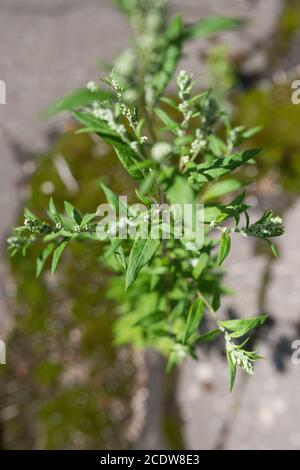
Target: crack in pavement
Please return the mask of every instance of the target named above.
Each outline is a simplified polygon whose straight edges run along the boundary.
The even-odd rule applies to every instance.
[[[63,3],[52,6],[48,5],[42,5],[30,4],[24,5],[24,1],[21,2],[19,1],[12,2],[11,0],[2,0],[0,3],[0,12],[4,12],[6,13],[20,16],[21,15],[37,16],[54,17],[66,15],[71,13],[75,11],[78,11],[93,7],[100,7],[101,9],[105,8],[106,9],[111,7],[111,3],[107,0],[102,0],[101,3],[97,0],[84,0],[84,2],[81,0],[75,0],[71,3]]]

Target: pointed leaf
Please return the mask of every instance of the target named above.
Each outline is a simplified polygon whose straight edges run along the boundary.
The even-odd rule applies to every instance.
[[[89,214],[85,214],[82,218],[82,220],[80,226],[82,227],[90,223],[97,215],[96,213],[87,213]]]
[[[197,183],[203,183],[215,180],[233,171],[239,167],[245,164],[250,160],[261,151],[257,149],[252,150],[248,150],[236,153],[224,158],[217,158],[211,163],[204,163],[197,165],[193,165],[190,167],[190,171],[197,172]]]
[[[228,365],[229,366],[230,378],[230,391],[232,391],[234,385],[236,374],[236,367],[233,362],[231,356],[229,352],[228,351],[226,352]]]
[[[68,242],[66,241],[64,241],[56,248],[53,254],[51,271],[53,276],[57,268],[58,264],[59,261],[65,248],[66,248]]]
[[[117,138],[107,136],[103,136],[104,140],[111,145],[114,149],[120,161],[123,166],[132,177],[139,180],[143,179],[145,170],[143,171],[139,169],[133,167],[141,161],[134,151],[126,144]]]
[[[243,336],[251,330],[261,325],[266,321],[267,317],[266,315],[262,315],[254,317],[243,319],[230,320],[222,321],[220,323],[223,327],[232,332],[231,336],[236,338],[239,337]]]
[[[49,203],[49,214],[51,219],[56,223],[62,223],[60,215],[56,207],[52,197],[51,196]]]
[[[182,341],[185,345],[193,333],[197,330],[201,323],[203,316],[204,309],[204,305],[202,301],[198,298],[192,305],[189,312],[185,329],[183,336]]]
[[[184,28],[183,22],[181,14],[177,14],[174,18],[171,19],[170,24],[169,24],[165,33],[165,39],[169,42],[177,42],[177,41],[182,39],[183,32]]]
[[[194,267],[192,272],[193,278],[197,280],[199,278],[206,267],[208,263],[209,259],[209,257],[207,253],[202,253],[199,258],[197,265]]]
[[[209,342],[213,340],[220,335],[221,332],[220,329],[214,329],[200,335],[196,338],[196,342],[205,342],[203,343]]]
[[[211,16],[201,20],[194,24],[189,26],[186,26],[184,35],[186,39],[193,39],[201,37],[207,37],[224,31],[231,30],[235,29],[243,24],[241,20],[228,17],[218,16]]]
[[[126,290],[134,282],[139,272],[152,258],[156,252],[160,245],[160,240],[145,239],[135,239],[129,258],[127,270],[126,275]]]
[[[219,250],[217,264],[219,266],[221,266],[223,262],[229,254],[231,246],[231,240],[230,233],[227,229],[222,235],[221,237]]]
[[[220,181],[218,182],[209,187],[204,193],[202,197],[202,201],[205,202],[209,202],[227,194],[231,192],[236,191],[242,187],[243,186],[241,182],[235,179],[226,179],[228,180]]]
[[[49,108],[47,112],[48,116],[52,116],[64,111],[68,111],[91,104],[94,101],[103,101],[108,99],[112,96],[111,93],[104,91],[100,91],[92,92],[86,88],[82,89],[79,89],[70,94],[66,95]]]
[[[64,204],[66,213],[76,224],[80,225],[82,221],[82,217],[78,210],[72,206],[69,202],[65,201]]]
[[[47,260],[53,251],[55,247],[55,244],[49,244],[44,248],[40,254],[37,259],[36,270],[36,277],[39,277],[42,271]]]
[[[176,131],[179,127],[179,124],[170,117],[166,112],[159,108],[155,108],[155,112],[160,119],[166,126],[167,130],[169,130],[175,133],[176,135]]]
[[[91,133],[95,133],[99,134],[102,138],[108,137],[112,137],[117,139],[119,138],[116,132],[110,129],[107,123],[103,120],[99,119],[94,116],[89,112],[84,111],[80,112],[81,111],[75,112],[75,111],[71,113],[75,119],[83,125],[86,126],[86,130]]]

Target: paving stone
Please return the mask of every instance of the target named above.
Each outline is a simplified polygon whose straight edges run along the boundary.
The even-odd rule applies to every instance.
[[[223,442],[228,433],[227,426],[231,427],[232,416],[244,385],[243,374],[238,374],[235,387],[232,393],[229,393],[229,374],[226,359],[220,352],[225,348],[221,341],[220,347],[214,342],[208,351],[200,346],[198,361],[187,360],[181,368],[178,393],[178,398],[185,424],[186,445],[190,449],[213,449],[223,446]],[[233,241],[230,256],[225,262],[225,266],[228,273],[225,284],[235,292],[234,296],[226,297],[222,303],[222,307],[219,313],[220,318],[228,318],[228,310],[236,317],[241,317],[257,315],[257,295],[266,260],[262,257],[253,256],[253,244],[250,239],[236,237]]]
[[[300,262],[299,245],[300,203],[296,202],[292,208],[288,210],[284,217],[286,228],[285,235],[278,242],[280,249],[280,258],[276,262],[272,271],[272,281],[268,290],[266,306],[268,312],[276,321],[264,341],[260,341],[259,347],[266,359],[260,362],[253,380],[249,380],[245,393],[241,401],[240,407],[241,411],[233,422],[226,448],[285,449],[300,449],[300,407],[298,386],[300,377],[300,364],[292,363],[292,354],[296,352],[292,347],[294,341],[300,340],[300,322],[299,318],[300,290],[299,268]]]

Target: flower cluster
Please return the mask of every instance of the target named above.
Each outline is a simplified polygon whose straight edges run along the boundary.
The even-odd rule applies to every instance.
[[[208,134],[212,132],[212,128],[213,126],[218,120],[220,116],[220,110],[217,102],[210,92],[203,99],[201,103],[201,119],[202,125],[205,130],[206,134]]]
[[[25,218],[24,223],[24,227],[25,225],[26,229],[33,233],[42,234],[46,234],[51,232],[51,227],[45,222],[41,222],[41,221],[37,219],[33,219]]]
[[[93,81],[91,81],[87,83],[87,89],[93,93],[97,92],[99,89],[95,82]]]
[[[192,75],[187,73],[186,71],[182,70],[179,74],[177,78],[177,80],[178,94],[181,101],[182,102],[187,102],[190,98],[192,87]]]
[[[10,254],[10,256],[13,256],[20,251],[22,251],[24,255],[26,251],[29,246],[34,244],[38,238],[32,234],[29,238],[25,237],[20,236],[22,235],[17,234],[17,235],[12,236],[7,239],[8,250]]]
[[[206,138],[205,139],[205,135],[201,129],[196,129],[195,134],[195,138],[191,145],[191,151],[190,151],[193,156],[198,154],[200,151],[206,149],[208,145],[208,142]]]
[[[151,154],[153,159],[158,162],[162,161],[163,160],[170,154],[172,150],[172,146],[170,143],[166,142],[158,142],[153,146]]]
[[[154,82],[156,74],[161,68],[161,62],[159,59],[161,50],[164,45],[161,40],[161,33],[166,20],[167,0],[129,0],[122,3],[121,8],[125,10],[129,18],[132,28],[139,39],[135,49],[128,49],[118,57],[115,63],[119,73],[121,81],[126,90],[124,96],[128,102],[132,102],[138,99],[141,75],[146,71],[143,77],[145,98],[147,106],[152,107],[157,98],[157,90]]]
[[[116,69],[113,69],[111,73],[108,82],[109,80],[109,83],[114,90],[119,100],[122,101],[123,97],[123,90],[119,82],[116,77]]]
[[[259,221],[251,225],[245,230],[245,234],[249,236],[254,236],[260,238],[264,238],[281,236],[284,232],[284,228],[282,219],[278,216],[274,216],[272,210],[263,216]]]
[[[115,131],[123,140],[126,140],[126,129],[124,125],[116,120],[113,109],[110,108],[100,104],[99,102],[95,101],[93,104],[92,112],[93,116],[99,119],[103,120],[107,123],[111,130]]]
[[[233,365],[239,367],[246,373],[253,375],[254,373],[253,361],[250,357],[252,353],[242,349],[241,346],[238,346],[232,342],[230,335],[227,333],[225,333],[225,340],[226,350],[229,354],[231,358]]]

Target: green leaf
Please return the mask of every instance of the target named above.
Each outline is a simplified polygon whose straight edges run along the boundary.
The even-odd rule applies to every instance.
[[[266,240],[269,245],[274,256],[277,257],[279,256],[279,254],[277,246],[269,240],[267,238]]]
[[[143,179],[144,175],[143,171],[139,169],[134,168],[140,161],[139,157],[136,154],[129,146],[117,138],[107,136],[103,136],[104,140],[111,145],[114,149],[119,159],[123,166],[132,177],[136,179]]]
[[[177,67],[177,65],[182,55],[182,50],[180,40],[177,44],[173,43],[169,44],[166,37],[166,44],[163,52],[159,60],[161,65],[161,69],[153,76],[152,83],[153,87],[156,91],[157,99],[163,94],[165,90],[172,78]]]
[[[30,219],[40,220],[36,217],[36,215],[32,213],[29,209],[25,207],[24,212],[24,216]]]
[[[157,175],[157,172],[154,170],[148,174],[143,181],[140,186],[139,191],[141,195],[143,195],[147,194],[150,190],[152,186]]]
[[[42,272],[42,271],[47,260],[53,251],[55,247],[55,244],[53,243],[48,245],[42,250],[42,251],[38,257],[37,259],[36,268],[36,277],[39,277]]]
[[[138,123],[136,127],[136,135],[138,138],[140,140],[143,134],[143,129],[145,121],[145,119],[143,118],[141,118]]]
[[[136,189],[135,192],[139,200],[147,207],[151,207],[152,203],[152,201],[151,199],[147,197],[142,194]]]
[[[227,350],[226,352],[227,360],[229,368],[230,376],[230,391],[232,391],[234,385],[236,374],[236,367],[233,362],[230,354]]]
[[[102,138],[109,137],[113,137],[120,140],[117,133],[110,128],[104,120],[101,120],[92,115],[91,113],[87,112],[73,111],[72,115],[77,121],[86,127],[86,131],[99,134]]]
[[[119,246],[114,248],[114,255],[119,265],[123,271],[126,271],[127,266],[126,264],[126,260],[123,248],[120,243]],[[119,240],[111,240],[111,244],[113,245],[115,241],[119,242]]]
[[[176,174],[172,185],[168,191],[168,197],[171,203],[174,204],[178,203],[179,204],[192,204],[195,199],[194,191],[193,189],[185,177]]]
[[[78,210],[72,206],[69,202],[65,201],[64,200],[64,204],[65,210],[68,216],[78,225],[80,225],[82,221],[82,217]]]
[[[219,288],[217,283],[215,283],[214,290],[213,289],[212,307],[215,312],[220,308],[220,302],[221,304],[220,295],[220,288]]]
[[[135,322],[133,326],[136,327],[136,326],[149,327],[153,326],[158,323],[162,322],[164,318],[164,313],[162,312],[153,312],[141,318],[136,322]]]
[[[196,342],[204,342],[204,343],[212,341],[217,337],[219,336],[221,332],[220,329],[213,329],[215,330],[211,330],[200,335],[196,338]]]
[[[115,193],[103,183],[100,183],[102,189],[105,194],[107,200],[109,204],[115,208],[117,211],[119,208],[119,196]]]
[[[200,277],[207,265],[209,260],[209,257],[207,253],[202,253],[200,256],[196,266],[194,267],[192,272],[193,278],[197,280]]]
[[[52,116],[64,111],[68,111],[91,104],[94,101],[103,101],[111,98],[112,94],[106,91],[102,91],[92,92],[86,88],[82,89],[79,89],[70,94],[66,95],[49,108],[47,112],[48,116]]]
[[[211,16],[201,20],[194,24],[185,27],[184,35],[186,39],[193,39],[201,37],[207,37],[224,31],[231,30],[241,26],[243,23],[241,20],[228,17],[218,16]]]
[[[174,100],[168,97],[161,97],[160,100],[161,101],[167,104],[173,108],[173,109],[178,110],[178,103]]]
[[[55,250],[53,254],[51,271],[53,276],[57,268],[58,264],[59,261],[65,248],[66,248],[68,242],[67,241],[63,241]]]
[[[175,320],[181,317],[183,314],[185,310],[186,304],[185,300],[180,300],[182,301],[177,302],[175,306],[172,310],[170,314],[170,318],[173,320]]]
[[[257,126],[243,132],[242,137],[243,135],[243,138],[247,139],[252,137],[258,133],[262,130],[262,126]]]
[[[160,245],[160,240],[145,239],[135,239],[133,246],[130,253],[126,275],[126,291],[133,282],[134,282],[138,275],[140,271],[146,264],[150,262]]]
[[[179,14],[172,18],[171,20],[164,35],[166,40],[171,43],[176,42],[181,39],[183,34],[184,28],[184,26],[181,14]]]
[[[89,214],[85,214],[82,218],[82,220],[80,226],[83,227],[87,224],[88,224],[98,215],[95,213],[87,213]]]
[[[209,223],[213,221],[216,221],[221,212],[220,208],[216,206],[204,206],[204,221],[207,223]]]
[[[212,133],[209,137],[209,140],[210,148],[216,157],[221,157],[226,153],[227,149],[227,147],[225,143],[217,136],[213,134]]]
[[[134,164],[131,168],[132,173],[133,171],[142,170],[146,169],[153,168],[157,165],[156,164],[153,160],[148,159],[146,160],[140,161],[136,164]]]
[[[254,317],[244,319],[228,320],[219,322],[223,327],[232,332],[231,335],[232,337],[237,338],[243,336],[251,330],[261,325],[266,321],[267,317],[266,315],[262,315]]]
[[[219,266],[221,266],[223,262],[229,254],[231,246],[231,242],[230,231],[228,230],[226,230],[222,235],[221,237],[219,250],[217,264]]]
[[[257,149],[252,150],[248,150],[236,153],[224,158],[219,158],[215,159],[212,163],[205,163],[197,165],[192,165],[191,169],[194,173],[194,166],[197,171],[197,183],[203,183],[217,179],[233,171],[239,167],[246,163],[261,151]]]
[[[167,130],[174,132],[176,134],[177,132],[175,131],[179,128],[179,124],[175,121],[164,111],[160,108],[155,108],[155,112],[160,119],[166,126]]]
[[[111,242],[111,246],[107,248],[103,256],[103,259],[109,259],[114,253],[115,255],[116,250],[121,246],[122,242],[122,240],[120,239],[111,239],[110,242]]]
[[[189,311],[189,312],[185,329],[182,340],[182,341],[185,345],[189,339],[194,332],[198,329],[203,318],[204,306],[203,302],[199,299],[197,299],[192,305]]]
[[[60,215],[57,209],[56,208],[55,204],[52,197],[51,198],[49,202],[49,214],[51,219],[56,223],[62,223]]]
[[[226,180],[217,182],[211,186],[206,190],[201,198],[203,202],[209,202],[227,194],[237,190],[241,188],[243,185],[241,182],[235,179],[228,179]]]

